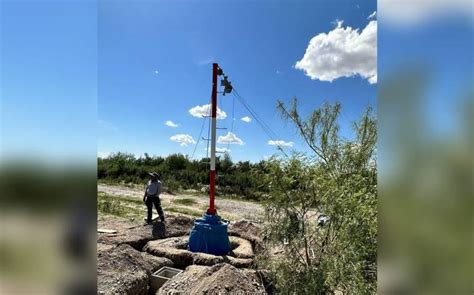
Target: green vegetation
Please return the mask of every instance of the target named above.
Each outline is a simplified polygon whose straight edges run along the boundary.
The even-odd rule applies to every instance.
[[[134,207],[138,204],[143,205],[142,201],[132,197],[120,196],[111,196],[104,193],[98,193],[97,198],[97,211],[106,214],[114,215],[120,217],[140,216],[143,215],[143,211]]]
[[[355,137],[353,141],[344,140],[339,136],[337,118],[340,112],[340,104],[326,105],[314,111],[306,121],[299,116],[296,98],[288,108],[280,102],[278,107],[284,118],[294,123],[299,133],[314,153],[310,155],[298,154],[283,160],[274,159],[267,164],[268,173],[265,178],[271,191],[265,201],[266,217],[265,235],[269,245],[283,248],[283,255],[275,257],[265,252],[258,260],[262,266],[270,269],[279,292],[286,294],[328,294],[338,290],[346,294],[372,294],[376,292],[377,209],[376,204],[376,181],[377,173],[374,154],[376,139],[376,122],[369,108],[358,124],[354,124]],[[329,217],[329,222],[323,225],[318,224],[318,216],[322,213]]]
[[[113,198],[113,197],[108,196],[104,196],[102,197],[98,197],[98,201],[97,206],[98,211],[104,213],[118,216],[123,217],[127,214],[126,213],[124,209],[120,204],[120,201]]]
[[[207,205],[202,205],[200,209],[204,212],[210,207]],[[214,206],[216,210],[219,210],[219,206],[216,205]]]
[[[137,158],[133,155],[119,152],[103,159],[98,158],[98,177],[99,181],[112,184],[117,183],[139,186],[143,187],[148,179],[148,171],[155,171],[160,173],[165,192],[176,193],[185,189],[191,189],[206,192],[209,181],[209,159],[205,158],[198,160],[191,160],[181,154],[174,154],[167,157],[150,157],[147,153],[143,157]],[[262,181],[263,177],[267,172],[265,169],[265,160],[258,163],[251,163],[247,161],[234,163],[227,153],[222,157],[218,157],[216,164],[216,168],[218,172],[218,185],[216,189],[216,194],[220,196],[237,196],[249,200],[260,200],[269,191]]]
[[[196,217],[201,217],[203,214],[203,212],[201,211],[191,209],[180,207],[165,207],[162,209],[166,212],[170,212],[179,213]]]
[[[293,123],[299,134],[312,152],[307,154],[295,153],[286,158],[275,157],[255,164],[244,162],[233,163],[228,155],[218,159],[216,168],[219,172],[217,192],[221,196],[242,196],[246,199],[262,202],[265,207],[264,240],[267,244],[263,252],[258,255],[257,264],[270,271],[278,293],[285,294],[332,294],[338,290],[346,294],[372,294],[376,293],[377,229],[377,172],[375,146],[377,137],[376,120],[370,108],[365,112],[360,120],[353,125],[354,133],[351,140],[343,139],[339,133],[338,119],[341,109],[340,104],[325,104],[320,108],[313,111],[307,119],[301,118],[295,98],[289,107],[279,101],[278,109],[284,119]],[[172,192],[187,189],[204,192],[208,181],[208,159],[192,160],[178,153],[165,158],[145,156],[138,158],[128,154],[118,153],[99,160],[99,180],[111,183],[125,183],[142,185],[147,181],[147,171],[156,171],[161,174],[165,189]],[[102,195],[99,199],[99,211],[116,215],[126,215],[128,209],[120,208],[120,202],[134,203],[138,200],[119,196],[115,202]],[[165,207],[164,210],[199,217],[206,208],[195,209],[183,208],[178,205],[192,206],[198,204],[192,197],[173,200],[173,206]],[[282,253],[278,255],[265,251],[282,248]],[[321,216],[327,219],[322,223]]]
[[[127,196],[122,196],[116,195],[112,196],[102,192],[99,192],[97,196],[97,208],[100,213],[114,215],[120,217],[136,217],[145,216],[146,212],[146,208],[145,205],[141,199]],[[201,217],[204,211],[195,210],[187,208],[171,206],[164,206],[163,209],[166,212],[170,212],[179,213],[196,217]],[[172,202],[180,205],[194,205],[198,203],[190,198],[176,199]],[[141,206],[143,207],[137,207],[137,205]]]
[[[173,203],[182,205],[191,206],[197,204],[197,203],[194,199],[188,198],[184,198],[180,199],[175,199],[174,198]]]

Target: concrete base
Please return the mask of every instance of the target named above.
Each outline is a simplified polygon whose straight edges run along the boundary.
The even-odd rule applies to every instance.
[[[153,273],[150,279],[150,290],[153,294],[157,292],[166,282],[175,276],[182,272],[182,270],[174,268],[168,267],[163,267],[154,273]]]

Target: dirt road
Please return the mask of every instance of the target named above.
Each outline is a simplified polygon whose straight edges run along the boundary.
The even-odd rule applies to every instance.
[[[218,214],[227,219],[235,220],[244,218],[246,219],[258,221],[262,219],[264,211],[262,206],[258,203],[245,201],[217,198],[216,199],[216,205],[218,210]],[[210,202],[207,196],[197,196],[186,194],[173,195],[164,193],[160,195],[160,197],[163,207],[178,210],[188,210],[191,212],[199,214],[204,212]],[[143,190],[122,186],[114,185],[98,184],[98,192],[102,192],[112,196],[124,196],[136,198],[140,200],[143,198]]]

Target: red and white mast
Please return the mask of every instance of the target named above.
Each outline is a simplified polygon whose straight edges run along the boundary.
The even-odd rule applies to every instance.
[[[210,174],[210,204],[206,214],[212,215],[216,215],[215,202],[215,190],[216,168],[216,148],[217,112],[217,82],[218,70],[219,68],[217,63],[213,63],[212,85],[211,108],[211,151]]]

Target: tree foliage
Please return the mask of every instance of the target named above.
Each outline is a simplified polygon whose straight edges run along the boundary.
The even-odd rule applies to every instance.
[[[151,157],[145,153],[144,156],[138,158],[131,154],[118,152],[106,158],[98,158],[98,178],[103,181],[115,183],[129,183],[142,184],[146,182],[148,178],[148,172],[155,171],[161,175],[163,185],[169,192],[175,192],[185,189],[205,190],[209,182],[209,158],[205,158],[198,160],[191,160],[181,154],[173,154],[166,157]],[[217,193],[246,199],[257,200],[261,199],[268,191],[262,180],[264,172],[266,173],[264,161],[257,163],[251,163],[247,161],[234,163],[229,154],[225,154],[221,157],[217,157],[216,168],[218,174],[217,183]]]
[[[278,290],[284,293],[305,294],[324,294],[338,290],[351,294],[359,294],[376,293],[377,210],[376,205],[376,159],[374,155],[376,139],[376,121],[369,108],[353,127],[355,135],[353,140],[345,140],[340,135],[337,120],[341,110],[340,104],[325,104],[314,112],[306,119],[302,119],[298,111],[296,98],[288,107],[279,101],[278,108],[284,118],[294,123],[299,133],[314,153],[309,155],[295,154],[288,159],[273,159],[267,163],[268,172],[266,179],[270,191],[265,201],[266,221],[265,235],[268,241],[267,249],[281,249],[282,254],[274,256],[269,250],[261,261],[269,266],[276,281]],[[318,222],[323,215],[329,217],[329,222]]]

